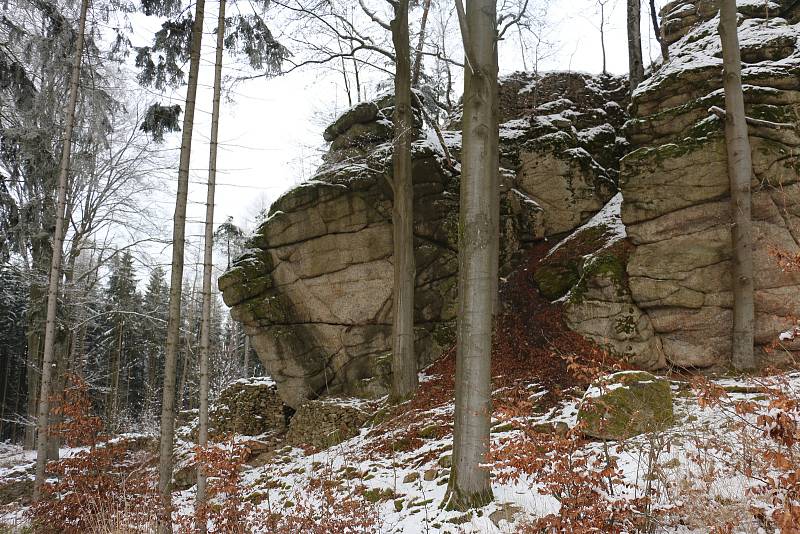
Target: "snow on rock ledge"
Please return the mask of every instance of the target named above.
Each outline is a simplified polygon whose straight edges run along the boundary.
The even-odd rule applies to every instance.
[[[729,184],[723,126],[718,119],[709,116],[708,108],[713,105],[724,107],[721,73],[721,53],[715,2],[682,0],[666,6],[667,30],[680,26],[682,34],[671,47],[671,59],[637,89],[633,97],[634,117],[627,126],[633,150],[622,160],[620,184],[624,199],[621,215],[632,245],[626,269],[632,299],[647,315],[670,363],[677,366],[706,367],[726,363],[731,351],[732,306]],[[773,252],[800,253],[800,166],[796,154],[800,139],[795,129],[778,130],[750,127],[754,169],[753,196],[756,326],[756,344],[761,347],[778,339],[779,334],[793,324],[791,317],[800,316],[800,274],[782,270]],[[760,9],[748,9],[754,2],[740,2],[740,38],[744,48],[743,79],[747,116],[777,122],[795,123],[800,112],[800,51],[797,39],[800,26],[786,21],[798,19],[799,2],[758,2]],[[770,19],[763,18],[765,4],[770,9]],[[797,342],[787,342],[787,348],[797,348]]]
[[[391,146],[380,134],[361,135],[386,128],[391,112],[391,98],[385,97],[349,111],[326,132],[333,144],[313,179],[289,191],[272,204],[268,218],[249,240],[249,249],[218,281],[233,318],[242,323],[269,375],[275,379],[281,400],[297,409],[307,400],[326,395],[377,397],[386,394],[390,380],[391,290],[393,281],[392,238]],[[503,272],[510,272],[519,253],[539,239],[571,231],[589,220],[615,193],[620,157],[626,146],[617,133],[624,122],[627,91],[624,79],[573,73],[538,75],[516,74],[503,80],[500,91],[501,113],[501,261]],[[421,132],[413,146],[414,220],[416,264],[416,350],[421,367],[435,359],[453,343],[456,312],[458,208],[459,188],[458,173],[447,169],[436,138]],[[456,131],[443,132],[453,155],[460,154],[460,134]]]

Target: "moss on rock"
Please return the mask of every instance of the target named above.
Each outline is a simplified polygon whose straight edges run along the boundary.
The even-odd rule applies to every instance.
[[[674,423],[674,419],[671,388],[669,382],[644,371],[624,371],[600,378],[589,388],[582,401],[578,414],[578,421],[586,435],[595,438],[613,440],[626,439],[644,433],[664,430]]]
[[[539,268],[534,274],[534,279],[541,294],[546,298],[550,300],[555,300],[560,298],[567,294],[574,285],[579,281],[580,277],[578,271],[578,261],[571,259],[561,263],[554,263],[550,265],[545,265]]]

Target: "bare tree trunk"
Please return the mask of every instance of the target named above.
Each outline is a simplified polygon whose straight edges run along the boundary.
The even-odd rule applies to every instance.
[[[84,34],[89,0],[82,0],[75,52],[70,82],[69,98],[65,110],[66,119],[59,173],[54,237],[48,288],[44,346],[37,419],[37,456],[33,497],[36,502],[41,496],[41,487],[45,479],[45,471],[47,459],[49,404],[55,349],[57,304],[61,272],[62,250],[64,234],[64,216],[66,204],[67,182],[69,170],[75,113],[78,94],[81,64],[84,42]]]
[[[158,534],[172,533],[171,510],[172,506],[171,495],[173,468],[173,459],[175,412],[175,380],[181,321],[181,300],[184,259],[186,214],[191,146],[202,38],[205,0],[197,0],[192,31],[189,77],[186,96],[179,167],[178,184],[174,217],[171,279],[168,318],[162,405],[159,465],[159,492],[161,500],[158,521]]]
[[[496,23],[496,0],[469,0],[465,12],[460,0],[456,0],[466,55],[464,91],[462,173],[461,178],[459,231],[459,311],[458,316],[453,461],[445,503],[448,508],[465,510],[487,504],[493,499],[488,469],[482,467],[489,452],[491,404],[491,361],[494,297],[496,287],[498,224],[496,212],[498,199],[498,121]]]
[[[249,336],[245,333],[244,353],[244,357],[243,370],[244,378],[249,378],[251,375],[249,370],[250,366],[249,361],[250,363],[250,355],[251,349]]]
[[[416,390],[418,383],[416,356],[414,350],[414,304],[415,270],[413,222],[413,194],[411,152],[413,113],[411,93],[411,72],[408,18],[409,0],[400,0],[395,4],[394,17],[390,24],[396,59],[394,80],[395,90],[393,165],[393,222],[394,264],[392,392],[393,401],[400,401],[409,397]]]
[[[752,157],[745,112],[741,75],[741,60],[737,29],[736,0],[722,0],[720,7],[720,20],[719,29],[723,53],[724,85],[726,112],[725,130],[731,198],[733,265],[732,289],[734,298],[733,317],[732,363],[737,370],[754,369],[756,365],[753,347],[754,341],[754,299],[751,202]]]
[[[210,344],[212,290],[211,284],[213,261],[213,227],[219,120],[221,92],[221,81],[225,28],[225,0],[220,0],[217,25],[217,33],[210,144],[209,169],[207,192],[204,246],[202,293],[202,315],[199,363],[199,418],[198,447],[203,448],[208,446],[208,408],[209,386],[208,368]],[[207,533],[207,522],[205,514],[201,513],[206,501],[206,491],[207,479],[203,464],[198,464],[196,506],[198,520],[197,529],[202,534]]]
[[[644,77],[644,73],[641,42],[641,0],[627,0],[627,27],[628,41],[629,71],[630,91],[632,92],[640,84]]]
[[[528,71],[527,60],[526,62],[525,46],[521,29],[521,27],[518,23],[517,27],[518,35],[518,39],[520,47],[521,58],[523,63],[523,69],[526,73]]]
[[[602,73],[607,74],[606,48],[605,45],[605,14],[604,16],[605,1],[598,1],[600,8],[600,14],[601,18],[600,23],[600,38],[601,42],[602,62]]]
[[[116,347],[109,371],[109,384],[106,405],[106,425],[111,433],[116,432],[116,417],[118,413],[119,397],[119,387],[121,368],[121,362],[123,350],[124,320],[120,320],[117,326],[118,331]]]
[[[664,37],[661,33],[661,29],[659,25],[657,10],[656,12],[655,0],[650,0],[649,4],[650,6],[650,13],[654,34],[660,46],[663,62],[666,62],[669,58],[669,49]]]
[[[356,93],[357,101],[360,102],[362,101],[362,90],[359,71],[358,62],[353,54],[353,60],[354,76],[356,87]],[[353,46],[351,43],[351,54],[353,51]],[[366,93],[366,91],[363,92]],[[366,96],[363,97],[366,98]]]
[[[8,388],[9,376],[11,372],[11,355],[6,353],[5,347],[0,347],[0,360],[2,360],[3,370],[2,405],[0,408],[0,441],[3,441],[6,428],[6,405],[8,398]]]
[[[34,323],[38,320],[34,317],[29,319],[30,323],[27,338],[26,382],[27,390],[27,408],[26,412],[30,419],[34,419],[38,408],[38,395],[40,387],[40,371],[41,367],[40,363],[41,343],[40,328]],[[36,425],[28,423],[25,427],[23,448],[26,450],[32,450],[36,448]],[[30,301],[35,302],[32,294]]]
[[[413,74],[411,82],[412,87],[418,87],[421,69],[427,21],[431,4],[431,0],[424,0],[423,9],[420,25],[420,32],[415,54],[415,58],[413,68]]]

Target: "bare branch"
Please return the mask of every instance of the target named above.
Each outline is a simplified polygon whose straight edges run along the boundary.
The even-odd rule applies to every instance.
[[[472,50],[472,42],[466,17],[464,6],[462,0],[455,0],[456,9],[462,36],[463,46],[465,54],[465,61],[467,65],[474,74],[475,70],[472,66],[476,64],[474,60],[475,56]]]
[[[759,127],[764,127],[777,130],[782,129],[797,129],[796,125],[792,123],[778,123],[770,121],[748,117],[745,117],[747,124]],[[708,111],[722,120],[726,120],[726,111],[717,106],[713,106],[708,109]]]
[[[391,32],[391,28],[389,24],[380,19],[375,12],[370,10],[365,4],[364,0],[358,0],[358,2],[365,14],[374,22],[386,30]]]
[[[529,0],[525,0],[523,6],[517,14],[512,17],[511,15],[505,15],[501,17],[498,21],[498,27],[502,24],[505,19],[512,18],[498,33],[497,38],[498,41],[502,39],[507,30],[513,26],[519,24],[522,19],[526,14]]]

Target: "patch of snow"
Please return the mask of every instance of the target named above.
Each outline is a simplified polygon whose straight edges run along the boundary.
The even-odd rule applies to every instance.
[[[582,231],[592,227],[605,226],[607,230],[604,237],[606,242],[602,250],[627,237],[626,229],[624,224],[621,219],[621,209],[623,200],[622,193],[618,193],[610,199],[602,209],[584,224],[575,230],[568,236],[559,242],[550,249],[546,257],[550,256],[562,246],[573,238]]]

